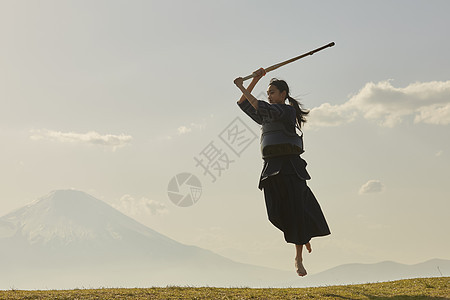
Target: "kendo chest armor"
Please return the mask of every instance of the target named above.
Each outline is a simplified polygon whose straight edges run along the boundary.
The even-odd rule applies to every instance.
[[[261,148],[262,158],[269,158],[284,155],[300,154],[304,152],[303,147],[303,137],[298,135],[295,130],[295,126],[291,126],[289,129],[284,122],[270,122],[262,125],[261,132],[261,142],[260,140]]]

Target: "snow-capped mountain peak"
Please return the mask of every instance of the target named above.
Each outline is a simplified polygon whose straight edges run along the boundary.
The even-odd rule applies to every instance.
[[[26,239],[29,244],[37,244],[56,243],[66,245],[76,242],[86,241],[113,240],[119,240],[123,238],[125,232],[134,231],[147,236],[162,236],[121,213],[106,203],[80,191],[74,190],[56,190],[22,208],[0,218],[0,238],[19,236]]]

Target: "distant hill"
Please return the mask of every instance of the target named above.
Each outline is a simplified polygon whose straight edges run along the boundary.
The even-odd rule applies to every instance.
[[[433,277],[450,276],[450,260],[437,259],[433,259],[422,263],[411,265],[407,265],[389,261],[371,264],[362,264],[358,263],[342,265],[304,278],[300,281],[296,280],[284,283],[288,286],[299,287],[352,284],[365,283],[383,282],[402,279],[416,278]]]
[[[295,273],[238,263],[201,248],[182,244],[163,235],[141,224],[118,211],[109,205],[81,191],[69,190],[58,190],[24,207],[14,211],[0,218],[0,289],[18,288],[31,289],[121,286],[122,287],[180,285],[257,286],[271,285],[295,277]]]
[[[81,191],[69,190],[54,191],[26,206],[16,210],[0,218],[0,289],[58,289],[112,287],[141,287],[174,285],[179,286],[266,287],[299,287],[374,282],[417,277],[430,277],[450,274],[450,261],[434,259],[418,265],[404,265],[393,262],[385,262],[374,264],[350,264],[339,266],[323,272],[299,279],[294,270],[290,272],[240,263],[231,260],[201,248],[182,244],[159,233],[141,224],[105,203]]]

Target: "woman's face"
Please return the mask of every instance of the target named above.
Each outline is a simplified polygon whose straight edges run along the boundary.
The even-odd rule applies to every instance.
[[[274,104],[283,104],[285,103],[286,95],[286,91],[280,92],[278,88],[277,87],[273,85],[269,85],[267,92],[269,103]]]

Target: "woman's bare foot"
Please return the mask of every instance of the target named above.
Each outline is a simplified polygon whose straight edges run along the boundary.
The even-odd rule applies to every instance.
[[[309,241],[306,245],[305,243],[306,248],[310,254],[312,252],[312,248],[310,243]]]
[[[303,276],[307,275],[307,272],[302,263],[302,260],[296,258],[295,261],[295,267],[298,275],[303,277]]]
[[[297,273],[299,276],[303,276],[307,275],[307,272],[302,263],[302,253],[303,245],[295,245],[296,249],[295,266]],[[304,245],[310,254],[312,252],[312,248],[310,242]]]

